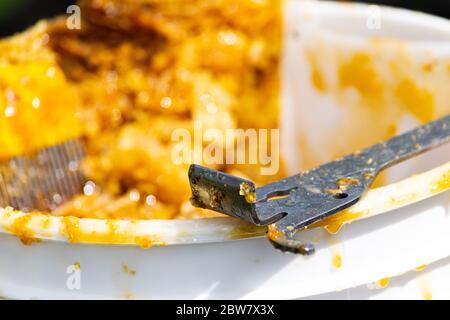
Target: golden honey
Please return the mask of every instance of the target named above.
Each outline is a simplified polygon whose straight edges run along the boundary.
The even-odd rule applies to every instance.
[[[76,242],[80,240],[76,218],[92,217],[106,219],[160,219],[210,217],[218,214],[194,208],[189,203],[190,191],[187,174],[188,164],[175,164],[171,157],[173,146],[171,136],[175,129],[183,128],[192,133],[195,121],[202,121],[205,127],[223,130],[237,128],[278,128],[279,67],[282,21],[280,0],[256,1],[251,0],[187,1],[162,2],[150,0],[128,1],[85,1],[78,2],[84,12],[81,30],[67,30],[64,17],[42,22],[22,34],[0,41],[0,159],[24,154],[80,136],[86,142],[87,156],[83,164],[83,172],[89,180],[95,182],[95,192],[78,196],[55,210],[53,214],[68,217],[64,222],[69,241]],[[257,165],[218,165],[218,169],[239,174],[259,182]],[[137,239],[143,247],[151,247],[153,239]],[[268,179],[275,180],[281,176],[281,171]],[[117,15],[112,19],[108,14],[112,9]]]

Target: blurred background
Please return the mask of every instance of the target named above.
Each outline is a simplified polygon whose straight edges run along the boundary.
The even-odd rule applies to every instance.
[[[77,1],[59,0],[0,0],[0,37],[7,36],[22,30],[43,18],[65,13],[68,6]],[[449,0],[367,0],[363,2],[376,3],[422,11],[445,17],[450,19],[450,4]]]
[[[43,18],[65,13],[68,6],[75,3],[77,1],[59,0],[0,0],[0,38],[23,30],[37,21]]]

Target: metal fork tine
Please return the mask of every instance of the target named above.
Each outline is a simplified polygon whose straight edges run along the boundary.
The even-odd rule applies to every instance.
[[[70,179],[66,180],[70,183],[70,193],[73,194],[79,193],[85,183],[85,178],[81,170],[81,163],[86,155],[85,146],[83,142],[79,140],[73,140],[68,142],[70,147],[64,148],[59,148],[61,154],[65,156],[61,157],[64,162],[64,167],[65,171]],[[76,164],[75,168],[71,168],[71,162]],[[73,150],[74,156],[67,151],[69,150]]]
[[[81,141],[75,140],[70,142],[69,147],[63,149],[64,154],[66,154],[66,159],[68,160],[67,164],[67,168],[69,172],[69,174],[73,179],[72,186],[73,192],[79,191],[79,187],[84,185],[85,179],[81,171],[81,162],[84,158],[86,153],[84,146]],[[76,170],[70,170],[69,166],[71,162],[77,163]],[[68,154],[69,150],[71,152]]]
[[[9,195],[7,186],[6,181],[5,169],[6,169],[4,165],[0,165],[0,204],[1,206],[5,206],[9,203],[11,203],[11,200]]]
[[[15,158],[11,160],[14,162],[17,175],[15,180],[14,178],[14,187],[17,189],[23,188],[25,192],[22,192],[23,196],[21,197],[15,196],[16,206],[21,207],[24,211],[28,211],[30,207],[31,209],[32,201],[31,196],[29,192],[28,181],[27,173],[28,169],[27,160],[26,158]]]
[[[54,186],[53,177],[49,173],[49,169],[47,165],[47,149],[43,149],[37,157],[38,175],[38,188],[40,188],[35,191],[39,190],[38,195],[40,198],[36,204],[36,207],[41,210],[48,209],[52,209],[50,200],[48,194],[48,190],[57,188]],[[42,185],[45,188],[41,188]]]
[[[68,200],[77,194],[81,192],[84,181],[84,177],[81,172],[80,166],[74,166],[70,163],[79,163],[85,155],[83,142],[76,140],[72,140],[59,145],[43,149],[33,156],[28,156],[14,157],[3,163],[0,163],[0,207],[10,206],[24,211],[37,210],[51,210],[63,202]]]
[[[54,158],[64,177],[60,177],[59,180],[60,184],[62,184],[62,189],[64,192],[64,194],[60,194],[61,198],[61,202],[64,202],[69,200],[65,198],[65,195],[69,194],[73,194],[75,191],[74,187],[72,190],[71,185],[73,185],[72,181],[71,176],[69,172],[68,162],[67,157],[66,158],[64,152],[61,152],[61,148],[58,146],[55,150],[56,156],[55,154]]]
[[[46,196],[47,199],[51,200],[51,206],[55,206],[55,195],[60,194],[65,192],[60,181],[59,174],[58,174],[60,169],[55,158],[56,155],[54,151],[56,147],[48,148],[46,153],[47,159],[47,171],[50,178],[49,180],[51,183],[51,189],[47,189],[48,193]],[[54,207],[51,208],[54,209]]]

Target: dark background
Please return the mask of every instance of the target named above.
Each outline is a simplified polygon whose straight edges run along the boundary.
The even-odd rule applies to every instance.
[[[9,35],[22,30],[31,25],[39,19],[65,13],[69,5],[75,3],[75,1],[61,0],[0,0],[0,37]],[[430,13],[450,19],[450,0],[367,0],[366,2],[381,4],[412,9]]]

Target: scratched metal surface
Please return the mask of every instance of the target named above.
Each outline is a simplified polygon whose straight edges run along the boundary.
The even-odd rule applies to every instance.
[[[294,237],[295,233],[306,226],[330,216],[356,203],[370,186],[380,171],[388,167],[443,144],[450,140],[450,115],[383,142],[353,153],[343,158],[323,165],[316,168],[261,187],[256,189],[256,203],[247,203],[238,192],[241,184],[251,182],[224,174],[214,170],[197,166],[192,169],[190,177],[193,191],[199,184],[204,191],[213,188],[216,195],[220,195],[212,206],[208,193],[195,194],[195,204],[261,225],[273,223],[274,228],[280,236],[273,240],[276,247],[285,251],[305,253],[311,253],[313,249],[297,242]],[[227,180],[226,187],[222,181]]]

